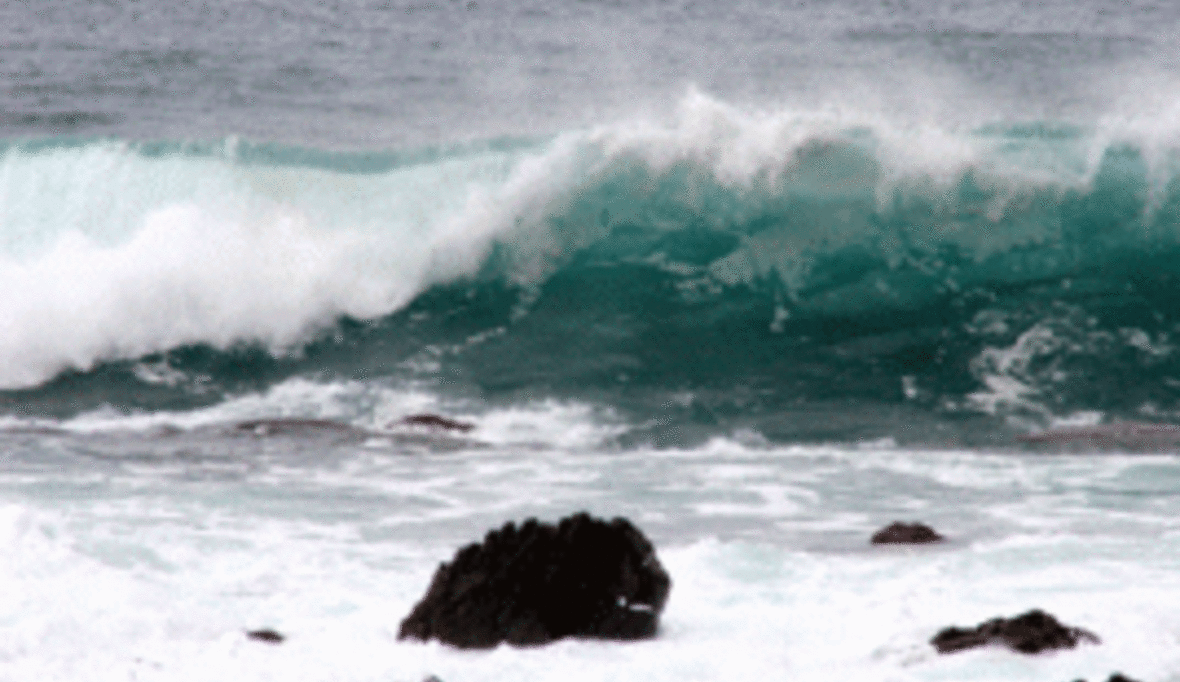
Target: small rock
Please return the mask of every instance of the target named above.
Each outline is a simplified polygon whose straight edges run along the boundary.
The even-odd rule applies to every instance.
[[[249,631],[246,634],[249,639],[273,644],[277,644],[281,643],[285,640],[285,636],[273,629],[261,629],[257,630]]]
[[[939,542],[945,539],[930,527],[921,523],[907,523],[896,521],[888,526],[876,532],[871,539],[871,544],[923,544]]]
[[[1010,619],[1004,618],[991,619],[971,629],[955,627],[944,628],[930,641],[940,654],[951,653],[988,644],[1002,644],[1018,652],[1032,654],[1051,649],[1073,648],[1081,641],[1100,643],[1097,636],[1083,629],[1065,626],[1050,615],[1038,609],[1030,611]]]
[[[427,413],[406,416],[399,422],[404,425],[415,426],[423,426],[435,429],[459,431],[466,432],[474,429],[474,424],[460,421],[439,415]]]
[[[648,539],[626,519],[616,518],[609,522],[581,513],[562,519],[556,526],[530,519],[518,527],[513,522],[487,534],[483,542],[463,547],[450,562],[440,565],[425,596],[400,625],[398,637],[441,641],[461,648],[487,648],[505,642],[516,645],[536,645],[571,636],[617,639],[636,639],[654,636],[671,582]]]

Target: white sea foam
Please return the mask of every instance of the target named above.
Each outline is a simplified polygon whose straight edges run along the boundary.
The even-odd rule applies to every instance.
[[[210,482],[163,467],[139,466],[87,477],[88,459],[0,473],[0,669],[0,680],[95,680],[420,680],[432,673],[444,680],[721,680],[772,679],[877,681],[1103,679],[1116,669],[1143,680],[1173,679],[1180,671],[1174,644],[1180,630],[1176,509],[1169,495],[1142,504],[1144,483],[1180,477],[1176,457],[1055,457],[833,448],[757,448],[719,439],[695,451],[581,453],[505,447],[426,457],[380,456],[365,447],[301,466],[262,457],[275,446],[238,444],[238,457],[257,460],[242,478]],[[674,583],[659,637],[645,642],[566,641],[538,648],[464,651],[396,639],[397,624],[423,592],[437,563],[494,525],[536,514],[549,520],[583,507],[603,517],[624,513],[651,536]],[[1019,613],[1037,606],[1100,635],[1103,643],[1031,658],[997,648],[939,656],[927,642],[939,628]],[[917,513],[951,538],[945,546],[871,549],[866,538],[876,526]],[[288,638],[278,646],[247,640],[245,629],[274,627]]]
[[[393,311],[431,282],[454,275],[431,272],[433,264],[448,247],[440,218],[459,208],[475,187],[503,175],[505,158],[494,155],[395,170],[383,175],[354,176],[303,169],[260,169],[204,158],[145,159],[117,145],[29,154],[9,151],[0,174],[0,243],[8,247],[0,257],[0,316],[6,320],[0,338],[0,387],[35,385],[66,367],[86,368],[103,359],[130,358],[192,342],[225,347],[238,342],[262,343],[280,353],[341,314],[366,318]]]

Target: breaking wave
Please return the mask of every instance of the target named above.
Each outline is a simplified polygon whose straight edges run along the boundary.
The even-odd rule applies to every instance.
[[[872,115],[736,109],[701,94],[690,94],[670,122],[632,121],[553,137],[401,153],[340,153],[226,142],[216,145],[132,144],[106,140],[15,144],[0,157],[0,342],[0,407],[11,412],[70,414],[102,404],[148,410],[201,406],[297,376],[370,381],[423,381],[487,395],[593,394],[610,400],[650,393],[704,421],[786,404],[906,404],[931,413],[1001,414],[1036,420],[1087,410],[1170,416],[1180,379],[1174,346],[1180,318],[1180,147],[1171,132],[1126,126],[1034,122],[958,130],[896,125]]]

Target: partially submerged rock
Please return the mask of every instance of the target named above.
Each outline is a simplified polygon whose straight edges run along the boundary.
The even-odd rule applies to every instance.
[[[1173,424],[1133,421],[1123,421],[1091,426],[1054,428],[1040,432],[1016,436],[1017,441],[1028,446],[1069,450],[1094,451],[1121,451],[1144,452],[1170,451],[1180,447],[1180,425]]]
[[[334,420],[310,418],[272,418],[242,421],[235,424],[237,430],[247,432],[259,436],[288,435],[303,435],[315,433],[325,433],[351,435],[363,435],[364,431],[350,424]]]
[[[556,526],[530,519],[518,527],[513,522],[488,533],[483,542],[463,547],[449,563],[441,563],[426,594],[401,624],[398,638],[433,639],[464,648],[492,647],[502,642],[518,645],[536,645],[571,636],[629,640],[654,636],[671,583],[650,542],[625,518],[615,518],[609,522],[581,513],[562,519]]]
[[[1116,672],[1110,676],[1106,682],[1137,682],[1137,681],[1127,677],[1120,673]],[[1087,682],[1080,679],[1074,682]]]
[[[273,644],[280,644],[285,640],[285,636],[273,629],[260,629],[246,632],[247,637],[252,640]]]
[[[944,537],[925,524],[919,523],[907,523],[896,521],[888,526],[876,532],[871,538],[871,544],[927,544],[943,541]]]
[[[971,648],[992,644],[1000,644],[1022,653],[1033,654],[1052,649],[1074,648],[1079,642],[1099,643],[1099,637],[1083,629],[1063,625],[1052,616],[1037,608],[1012,618],[997,618],[989,620],[973,628],[948,627],[936,634],[931,643],[939,653],[951,653]]]
[[[439,415],[430,413],[425,413],[421,414],[415,414],[404,417],[399,423],[403,425],[414,426],[421,426],[435,429],[465,432],[474,429],[474,424],[453,419]]]

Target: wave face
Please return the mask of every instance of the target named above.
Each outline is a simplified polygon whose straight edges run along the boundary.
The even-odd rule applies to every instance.
[[[898,125],[874,116],[739,111],[694,93],[671,122],[619,124],[538,141],[512,141],[408,154],[345,154],[231,143],[213,146],[131,145],[106,141],[13,146],[0,160],[0,315],[8,322],[0,336],[0,406],[12,413],[68,415],[106,403],[120,409],[187,409],[293,377],[421,382],[508,400],[580,394],[670,415],[686,423],[733,425],[748,415],[828,406],[847,417],[870,404],[945,421],[989,414],[1042,422],[1086,411],[1167,418],[1174,413],[1180,370],[1173,342],[1180,322],[1180,159],[1169,135],[1128,125],[1077,126],[1042,122],[954,131]]]

